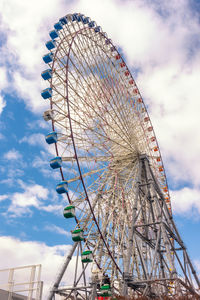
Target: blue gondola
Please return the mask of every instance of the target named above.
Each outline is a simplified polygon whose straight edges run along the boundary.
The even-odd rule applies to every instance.
[[[98,26],[96,27],[95,27],[94,31],[96,32],[100,32],[101,28],[102,27]]]
[[[82,14],[77,16],[77,20],[78,22],[82,21],[83,14],[82,16]]]
[[[68,182],[66,181],[61,181],[58,185],[57,183],[56,190],[56,191],[58,194],[62,194],[67,192],[68,190]]]
[[[59,36],[57,30],[53,30],[49,32],[50,37],[53,39],[57,38]]]
[[[47,44],[45,44],[48,50],[50,50],[56,47],[56,45],[55,41],[51,40],[47,42],[45,43]]]
[[[60,31],[63,27],[63,26],[65,23],[64,24],[60,21],[54,24],[54,28],[58,31]],[[62,19],[64,19],[63,17]]]
[[[111,43],[111,40],[110,39],[106,39],[105,43],[107,44],[107,45]]]
[[[95,22],[93,21],[92,21],[87,25],[91,28],[95,26]]]
[[[53,58],[53,53],[49,53],[43,56],[43,60],[45,63],[49,63],[52,62]]]
[[[83,22],[84,24],[88,24],[90,20],[89,17],[85,17],[87,18],[83,18]]]
[[[52,88],[47,88],[43,90],[42,89],[41,96],[45,99],[47,99],[52,97]]]
[[[64,25],[68,23],[67,17],[65,16],[59,19],[59,20],[62,25]],[[55,27],[55,26],[54,25],[54,27]],[[56,27],[56,29],[57,29],[57,28]]]
[[[62,158],[60,157],[56,157],[50,160],[50,165],[52,169],[60,168],[62,165]]]
[[[72,21],[76,21],[78,16],[77,12],[76,14],[75,12],[72,16]]]
[[[48,69],[44,71],[41,73],[42,78],[45,80],[47,80],[51,78],[52,76],[52,70],[50,69]]]
[[[80,14],[81,21],[83,22],[85,17],[84,17],[83,13],[81,16]]]
[[[52,144],[57,142],[57,132],[54,131],[45,136],[45,139],[48,144]]]

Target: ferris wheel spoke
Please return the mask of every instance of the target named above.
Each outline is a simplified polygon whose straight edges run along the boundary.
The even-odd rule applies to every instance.
[[[109,242],[113,243],[114,240],[111,238],[111,235],[108,230],[106,231],[106,227],[107,227],[108,224],[113,217],[113,213],[111,212],[110,211],[110,216],[108,219],[108,212],[107,214],[107,218],[106,216],[107,222],[102,226],[104,226],[104,230],[105,232],[102,233],[106,234],[104,233],[106,232],[107,239],[108,242],[111,243]],[[101,260],[101,258],[104,253],[103,249],[103,245],[102,243],[97,247],[100,247],[101,248],[100,253],[101,251],[101,255],[99,255],[99,259]],[[114,209],[115,209],[113,206],[113,211],[114,213]],[[102,218],[105,219],[105,218],[106,217]],[[112,235],[113,237],[113,232]]]
[[[103,122],[104,121],[103,117],[101,115],[100,116],[98,112],[97,114],[97,116],[100,120],[101,118]],[[88,104],[89,107],[90,105],[90,109],[91,107],[92,109],[93,111],[93,107],[92,107],[91,106],[90,103],[86,103]],[[75,123],[79,123],[79,121],[73,120]],[[112,130],[116,133],[118,133],[114,130],[116,129]],[[87,127],[85,125],[84,123],[84,127]],[[74,102],[72,105],[74,106]],[[75,107],[78,108],[78,107],[79,106]],[[96,113],[95,110],[94,113]],[[92,128],[89,129],[92,130]],[[81,97],[80,98],[81,100]],[[102,134],[101,135],[102,137]]]
[[[119,76],[119,73],[113,73],[113,66],[114,65],[110,64],[109,74],[107,71],[107,68],[105,68],[105,60],[102,54],[99,50],[99,47],[94,47],[96,48],[91,48],[91,50],[94,50],[94,57],[101,58],[101,62],[103,66],[104,71],[106,75],[106,78],[110,78],[108,77],[112,76],[113,80],[111,80],[112,86],[111,86],[113,91],[115,92],[115,96],[114,98],[113,96],[112,99],[113,101],[115,106],[117,107],[117,104],[120,103],[120,94],[123,98],[123,100],[126,99],[126,95],[123,94],[121,88],[119,91],[118,86],[119,85],[113,85],[113,83],[114,79],[117,83],[119,80],[119,78],[116,78],[115,75]],[[127,117],[129,117],[129,114],[125,115],[125,111],[122,109],[120,109],[120,113],[121,111],[123,115],[124,113],[124,117],[122,120],[123,121],[122,128],[126,128],[128,134],[128,130],[129,126],[128,127]],[[102,75],[101,69],[99,69],[100,77],[104,75],[103,73]],[[121,120],[121,118],[119,118],[119,115],[117,115],[117,116],[120,122]],[[96,60],[96,64],[98,67],[98,64]],[[116,96],[117,100],[118,101],[115,101],[115,99]],[[119,114],[119,109],[117,109],[117,111]],[[108,59],[108,63],[110,63],[110,62]],[[130,139],[130,136],[128,135],[129,137]],[[108,58],[107,56],[106,58]],[[108,86],[107,87],[108,89]]]
[[[125,106],[126,102],[124,100],[127,99],[127,95],[124,94],[122,89],[119,90],[119,85],[114,85],[113,83],[114,79],[118,82],[120,81],[119,78],[116,78],[115,79],[115,75],[116,73],[118,77],[120,76],[120,73],[118,72],[113,73],[114,68],[113,67],[113,61],[110,65],[109,73],[105,74],[108,75],[105,77],[109,78],[110,74],[111,75],[113,79],[111,80],[111,84],[112,90],[114,90],[115,92],[115,97],[114,96],[113,101],[115,106],[118,107],[118,112],[120,111],[124,116],[124,119],[123,119],[125,123],[124,122],[123,127],[127,128],[128,131],[129,126],[128,122],[127,122],[129,118],[129,114],[125,114],[126,109],[122,109],[122,107],[119,107],[118,106],[118,104],[123,103],[123,107],[125,108]],[[101,55],[99,48],[95,48],[96,52],[97,55],[95,56],[100,57]],[[104,69],[107,73],[107,68],[105,68],[105,60],[103,59],[102,58]],[[120,101],[122,96],[123,99],[123,102]],[[117,101],[115,101],[115,98],[116,97]],[[98,50],[98,54],[97,52]],[[116,88],[116,91],[115,90]]]
[[[109,138],[101,133],[91,128],[89,128],[90,132],[95,134],[95,137],[96,135],[99,139],[101,138],[105,140],[106,141],[112,142],[113,143],[117,146],[127,149],[127,147],[126,146],[121,144],[117,141],[114,139],[110,137]],[[84,130],[85,130],[89,129],[87,128],[86,124],[81,123],[78,121],[72,119],[76,124],[81,126]],[[66,127],[61,124],[62,123],[57,122],[57,123],[63,127]],[[98,145],[95,143],[93,143],[93,145]],[[103,149],[105,148],[101,148],[99,149]],[[56,120],[54,121],[56,122]],[[99,145],[98,147],[100,147]],[[64,117],[64,114],[63,115]]]
[[[105,77],[105,74],[102,73],[102,68],[98,68],[99,64],[97,60],[95,58],[95,65],[97,69],[99,74],[98,75],[99,78]],[[104,66],[104,59],[101,58],[103,58],[104,57],[97,56],[95,52],[91,53],[96,55],[92,55],[94,58],[99,57],[102,59],[100,64]],[[119,116],[113,108],[111,102],[110,105],[115,114],[115,115],[120,122],[121,124],[121,118],[119,118]],[[111,94],[110,92],[109,94],[112,98],[113,101],[114,99]],[[126,127],[124,128],[128,127],[123,125],[125,124],[122,124],[122,128]],[[95,48],[90,48],[90,50],[93,50],[97,48]],[[109,76],[107,72],[106,73],[107,78]],[[116,92],[115,94],[116,98],[118,95]],[[106,88],[109,88],[107,87],[109,86],[105,85]],[[89,56],[88,54],[88,58],[89,60]],[[97,47],[98,50],[100,49]],[[98,52],[99,55],[99,50]],[[105,69],[104,70],[105,72]],[[106,81],[105,82],[106,84]]]
[[[104,217],[102,219],[101,213],[102,215],[102,210],[100,213],[100,211],[98,212],[99,214],[100,219],[103,220],[102,229],[102,233],[104,237],[106,233],[106,229],[109,221],[109,210],[107,209]],[[103,246],[104,246],[103,242],[100,238],[97,244],[96,243],[96,248],[99,254],[98,257],[98,262],[101,266],[101,262],[104,251],[105,251]]]
[[[103,120],[102,116],[98,115],[100,114],[95,112],[97,111],[95,111],[94,110],[93,107],[92,107],[91,107],[90,103],[88,101],[87,105],[88,103],[88,106],[93,109],[91,110],[94,111],[95,115],[96,114],[98,118],[99,116],[101,120],[102,118],[103,123],[104,122],[104,118]],[[114,131],[117,133],[115,130]],[[83,100],[84,100],[84,99],[83,98]]]
[[[103,169],[99,169],[95,170],[85,173],[82,174],[82,176],[83,178],[87,176],[90,176],[96,173],[98,173],[106,169],[104,167]],[[80,176],[78,176],[74,178],[68,180],[68,183],[74,182],[75,181],[80,180]]]
[[[84,212],[80,220],[80,222],[84,222],[85,225],[86,223],[85,227],[87,224],[86,220],[85,222],[86,219],[90,220],[90,212],[89,210],[85,210],[87,203],[86,204],[85,199],[84,197],[78,201],[81,203],[78,205],[82,205],[82,201],[85,202],[85,206],[84,209],[81,209],[82,212]],[[92,210],[95,211],[95,208],[99,201],[102,197],[102,194],[101,193],[104,188],[105,184],[105,182],[103,182],[100,187],[98,192],[97,192],[95,197],[92,203]],[[90,187],[87,188],[90,189]]]
[[[97,161],[105,162],[110,159],[111,159],[111,157],[105,156],[95,156],[89,157],[83,156],[79,156],[79,161],[84,161],[82,162],[90,161],[94,161],[99,162]],[[62,160],[65,161],[76,161],[76,158],[74,157],[62,157]],[[95,172],[97,171],[99,170],[95,170]],[[99,169],[102,170],[104,169]]]
[[[82,123],[79,122],[81,121],[77,121],[73,119],[72,119],[74,123],[76,123],[78,125],[82,126],[82,128],[86,130],[87,128],[86,124]],[[94,131],[91,127],[90,130],[91,131],[95,133],[95,135],[101,136],[101,137],[106,139],[107,141],[108,139],[108,138],[102,134],[98,133],[100,132]],[[68,114],[67,116],[64,110],[63,113],[63,118],[64,116],[68,117]],[[62,124],[58,122],[58,125],[59,123],[62,127],[63,126]],[[113,140],[109,138],[109,140],[110,140],[114,142]],[[54,104],[57,106],[57,103]],[[57,121],[55,120],[54,120],[55,122]],[[59,106],[58,107],[59,109]]]
[[[118,123],[115,121],[115,117],[117,117],[116,121],[117,119],[120,119],[119,118],[116,113],[116,112],[113,108],[111,104],[112,103],[109,103],[110,109],[104,108],[103,109],[108,116],[109,119],[111,116],[113,123],[114,126],[115,124],[115,127],[120,129],[120,131],[122,131],[121,126],[120,126],[121,121],[119,120],[120,122],[120,123]],[[99,86],[101,89],[101,93],[103,94],[104,98],[107,97],[107,96],[101,86],[99,84]],[[99,97],[98,100],[103,108],[104,106],[105,108],[105,104],[101,102],[101,97]],[[105,118],[105,121],[104,121],[107,126],[108,123],[106,119]],[[111,110],[114,114],[112,116],[111,112]],[[127,139],[128,140],[129,140],[128,136]],[[106,105],[108,106],[107,102]],[[94,82],[93,86],[95,84]],[[126,134],[125,135],[126,137]]]
[[[93,74],[93,72],[89,65],[87,61],[85,61],[88,66],[89,69],[91,74]],[[104,94],[104,92],[101,87],[98,83],[98,81],[95,82],[100,86],[98,87],[102,89],[101,90]],[[77,70],[76,64],[73,63],[73,65]],[[87,73],[84,67],[83,68],[85,73],[87,74]],[[84,55],[80,52],[79,54],[82,56]],[[91,89],[91,85],[90,88],[94,94],[94,90]],[[122,128],[119,129],[122,130],[123,130],[123,126]],[[89,57],[87,57],[88,59],[89,61]],[[77,63],[78,65],[78,61],[77,59]],[[117,125],[117,126],[119,125],[115,122]],[[84,76],[83,79],[85,80]],[[88,77],[89,79],[89,76]]]
[[[63,51],[63,49],[64,48],[60,47],[61,51],[58,51],[58,54],[56,58],[56,61],[54,61],[54,66],[57,71],[57,73],[62,71],[63,74],[65,70],[65,66],[67,61],[66,53],[67,52]],[[54,80],[58,80],[58,78],[55,79],[54,77]],[[64,54],[63,56],[62,50],[64,53]],[[57,68],[55,67],[58,66]]]

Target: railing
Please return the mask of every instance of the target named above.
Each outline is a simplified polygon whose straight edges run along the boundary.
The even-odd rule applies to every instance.
[[[1,289],[8,292],[8,300],[12,300],[15,295],[19,296],[20,294],[21,298],[21,299],[32,300],[41,300],[42,298],[42,293],[43,283],[41,280],[41,265],[28,265],[30,266],[25,266],[7,269],[0,270],[0,289]]]

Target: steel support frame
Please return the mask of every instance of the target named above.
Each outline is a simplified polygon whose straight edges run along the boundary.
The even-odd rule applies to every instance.
[[[127,246],[127,255],[124,264],[124,273],[121,279],[123,283],[120,293],[127,298],[135,293],[152,298],[155,297],[182,295],[187,294],[187,292],[197,295],[194,286],[200,287],[199,280],[197,276],[184,244],[180,237],[172,216],[167,207],[164,196],[159,185],[146,155],[142,155],[139,159],[139,168],[137,184],[137,190],[132,213],[132,220],[128,229],[129,242]],[[71,297],[74,299],[81,298],[85,300],[89,299],[94,300],[97,295],[97,291],[95,282],[88,284],[85,271],[88,265],[82,264],[82,271],[78,278],[77,270],[79,255],[82,250],[81,242],[76,242],[72,247],[57,277],[47,300],[52,300],[56,294],[63,295],[68,299]],[[58,287],[78,246],[76,258],[74,283],[72,287]],[[135,278],[131,272],[130,268],[132,261],[133,249],[134,245],[137,250],[138,257],[137,258],[140,262],[142,278]],[[177,273],[177,269],[182,270],[182,277],[180,278]],[[149,213],[145,212],[145,203],[148,203]],[[139,217],[144,223],[137,224]],[[82,277],[84,285],[78,284]],[[183,252],[183,259],[180,258],[180,252]]]
[[[125,263],[125,271],[127,275],[124,278],[124,282],[123,295],[127,297],[130,293],[130,288],[134,290],[138,290],[143,296],[147,296],[151,298],[155,296],[158,297],[165,295],[174,295],[176,294],[183,295],[188,292],[196,295],[195,286],[200,287],[200,283],[186,249],[176,227],[172,216],[167,207],[164,196],[159,185],[146,155],[141,155],[139,159],[139,173],[137,185],[137,190],[135,202],[133,210],[131,227],[129,229],[129,235],[128,254]],[[143,271],[143,280],[132,277],[130,272],[131,260],[131,253],[133,245],[135,243],[139,255],[141,268]],[[138,214],[142,215],[142,208],[139,212],[137,211],[138,203],[142,197],[149,203],[151,218],[151,222],[148,222],[144,212],[143,224],[137,224]],[[149,268],[149,262],[146,264],[145,255],[141,248],[141,243],[146,243],[146,248],[152,249],[153,255],[151,262],[150,271]],[[148,237],[148,228],[153,228],[154,235],[151,240]],[[179,278],[177,272],[177,268],[182,270],[182,278]],[[170,284],[173,285],[173,292],[169,291]],[[178,251],[176,248],[172,239],[178,244]],[[180,252],[183,252],[183,259],[180,258]],[[143,228],[143,232],[142,233],[137,230]],[[160,274],[158,277],[158,268],[160,268]]]
[[[89,263],[85,264],[84,265],[81,261],[81,272],[78,273],[78,267],[80,263],[80,255],[82,251],[82,246],[81,242],[75,242],[72,246],[69,253],[67,255],[65,261],[60,270],[50,291],[47,300],[51,300],[55,299],[56,294],[58,295],[62,295],[66,297],[65,299],[77,299],[77,298],[86,300],[90,298],[91,298],[91,294],[94,294],[93,287],[91,284],[87,283],[86,273],[86,269]],[[73,285],[71,286],[59,286],[64,275],[67,271],[67,269],[71,260],[75,253],[75,251],[77,251],[75,257],[76,257],[75,266],[74,278]],[[79,283],[81,279],[82,279],[84,283],[83,285],[79,284]],[[70,273],[69,276],[71,275]]]

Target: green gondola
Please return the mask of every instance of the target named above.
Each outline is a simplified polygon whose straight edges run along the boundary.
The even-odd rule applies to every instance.
[[[81,257],[81,261],[84,263],[89,263],[93,261],[92,256],[92,251],[88,250],[83,252],[82,251]]]
[[[67,218],[71,218],[75,217],[75,206],[71,205],[70,205],[66,207],[65,206],[63,213],[64,217]]]
[[[72,234],[72,240],[76,242],[83,241],[84,240],[83,233],[83,229],[77,229],[73,231]]]

